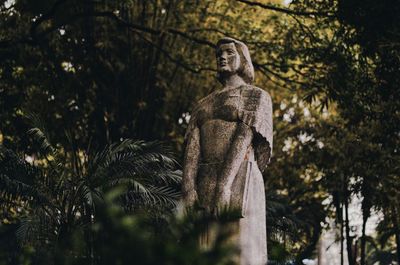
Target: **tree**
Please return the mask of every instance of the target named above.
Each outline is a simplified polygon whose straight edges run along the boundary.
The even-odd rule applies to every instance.
[[[269,171],[265,175],[270,202],[269,229],[274,230],[269,240],[285,253],[294,253],[292,259],[311,258],[326,216],[335,218],[343,230],[350,230],[350,220],[343,214],[353,196],[361,195],[364,229],[372,210],[382,211],[385,217],[385,227],[392,232],[381,249],[396,247],[400,263],[399,201],[398,110],[399,59],[397,14],[398,3],[386,1],[293,1],[287,6],[280,5],[279,1],[236,0],[226,1],[178,1],[172,0],[136,1],[80,1],[70,0],[38,1],[20,0],[13,3],[1,1],[0,46],[0,140],[9,148],[32,155],[36,145],[24,134],[29,127],[23,118],[25,113],[31,111],[41,114],[49,125],[48,131],[55,147],[62,150],[63,156],[71,160],[68,165],[73,173],[77,162],[87,149],[94,150],[126,138],[154,140],[160,139],[172,142],[174,151],[181,153],[184,133],[193,106],[198,99],[219,87],[214,79],[214,42],[222,36],[233,37],[248,43],[256,71],[256,85],[270,92],[274,105],[274,155]],[[360,239],[361,264],[367,264],[370,246],[365,230]],[[341,241],[347,236],[349,261],[353,262],[357,257],[351,252],[353,233],[343,233]],[[61,127],[70,132],[68,140],[60,134]],[[298,227],[300,232],[291,233]],[[290,239],[294,244],[285,244]]]

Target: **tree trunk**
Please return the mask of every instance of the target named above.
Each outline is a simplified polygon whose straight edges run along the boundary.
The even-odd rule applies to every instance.
[[[340,224],[340,229],[341,233],[340,234],[340,247],[341,263],[339,264],[344,265],[344,234],[343,236],[344,231],[343,218],[341,213]],[[342,207],[341,209],[340,207],[340,211],[343,211]]]
[[[400,264],[400,229],[398,221],[398,215],[397,210],[395,206],[392,206],[392,220],[395,233],[396,246],[397,258],[397,263]]]
[[[353,256],[352,242],[352,238],[350,235],[350,228],[348,210],[348,204],[347,197],[344,202],[345,210],[345,225],[346,239],[346,243],[347,253],[349,265],[355,265],[354,259]]]
[[[359,246],[359,241],[360,240],[356,239],[354,244],[353,247],[353,258],[354,264],[357,264],[358,251],[359,249],[357,248],[359,248],[358,244]]]
[[[397,259],[397,263],[400,264],[400,233],[399,228],[397,223],[396,227],[397,225],[396,232],[396,243]]]
[[[343,221],[343,209],[342,196],[342,192],[344,189],[342,176],[341,179],[340,186],[336,187],[338,188],[332,192],[333,202],[334,205],[336,210],[336,224],[340,224],[340,265],[344,265],[344,239],[343,234],[344,230]]]
[[[361,259],[360,261],[360,265],[365,265],[365,257],[366,239],[366,224],[370,215],[370,210],[365,209],[363,212],[363,216],[362,231],[361,241],[360,250],[360,255]]]

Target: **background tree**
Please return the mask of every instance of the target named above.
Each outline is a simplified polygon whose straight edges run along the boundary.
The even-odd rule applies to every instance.
[[[0,139],[6,147],[31,155],[35,154],[35,144],[25,135],[29,127],[23,117],[29,111],[37,113],[45,118],[52,144],[73,162],[67,165],[73,173],[79,157],[87,150],[100,150],[105,146],[128,138],[170,141],[175,152],[181,153],[184,133],[193,106],[198,99],[218,88],[214,75],[214,43],[222,36],[230,36],[244,41],[249,46],[256,71],[256,85],[267,90],[274,100],[274,157],[265,178],[268,197],[270,256],[282,260],[296,260],[299,264],[302,259],[311,257],[327,216],[337,220],[343,246],[347,250],[349,263],[354,265],[358,258],[353,249],[358,249],[360,263],[365,265],[372,256],[372,249],[389,252],[396,250],[397,259],[400,264],[399,194],[399,159],[397,147],[399,142],[399,104],[397,100],[399,91],[399,30],[397,20],[399,3],[391,1],[311,1],[295,0],[286,6],[278,1],[250,0],[210,1],[143,0],[127,1],[116,0],[100,1],[54,0],[44,1],[15,0],[0,3]],[[359,246],[346,211],[354,195],[362,197],[363,228]],[[378,230],[379,248],[375,247],[364,230],[372,211],[380,211],[384,218]],[[61,133],[65,128],[69,133],[68,139]]]

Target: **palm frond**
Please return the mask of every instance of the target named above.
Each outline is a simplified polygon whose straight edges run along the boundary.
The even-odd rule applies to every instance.
[[[103,176],[112,174],[113,172],[117,172],[124,168],[140,173],[152,171],[169,170],[173,169],[178,164],[174,159],[170,157],[164,146],[160,143],[156,142],[146,143],[142,141],[136,141],[128,139],[116,144],[109,145],[103,150],[95,155],[89,165],[89,170],[90,174],[96,176],[100,175]]]
[[[177,204],[181,196],[181,193],[172,188],[167,186],[159,187],[154,186],[150,186],[149,189],[150,193],[149,193],[155,203],[170,204],[176,207]]]
[[[126,201],[138,203],[142,203],[147,205],[166,204],[175,205],[175,199],[178,193],[171,188],[170,190],[165,189],[165,186],[179,183],[181,178],[181,171],[175,170],[177,164],[175,160],[163,152],[168,153],[165,148],[161,143],[157,142],[146,143],[142,141],[125,140],[120,143],[110,145],[100,152],[95,155],[89,165],[89,177],[94,186],[100,187],[101,186],[110,188],[119,185],[125,185],[129,190],[126,195]]]
[[[21,242],[25,242],[28,241],[34,237],[33,235],[36,225],[37,227],[38,219],[33,216],[29,218],[25,218],[21,219],[19,226],[16,231],[16,235],[17,239]]]
[[[13,151],[8,149],[1,145],[0,146],[0,173],[7,176],[12,179],[14,179],[30,184],[34,182],[34,179],[39,175],[39,170],[22,159]]]
[[[39,116],[31,113],[27,115],[27,117],[31,123],[32,127],[27,133],[32,136],[34,141],[38,143],[40,148],[40,152],[46,159],[49,165],[48,175],[58,176],[62,176],[62,172],[64,168],[65,161],[65,157],[63,157],[57,148],[52,144],[50,136],[47,131],[44,123]]]
[[[39,145],[41,150],[44,155],[52,154],[55,150],[49,139],[50,139],[49,135],[42,120],[41,119],[38,115],[32,113],[28,113],[26,116],[30,122],[32,126],[32,127],[28,132]]]
[[[7,200],[20,199],[20,198],[27,199],[31,198],[35,193],[32,186],[26,184],[20,181],[11,179],[8,177],[2,174],[0,174],[0,192],[1,192],[3,196],[2,197]]]
[[[135,206],[142,207],[140,206],[155,207],[159,206],[162,207],[170,206],[175,208],[181,195],[177,190],[169,186],[156,186],[149,183],[144,183],[132,178],[127,177],[125,178],[119,178],[109,182],[108,188],[114,188],[118,186],[124,186],[126,190],[122,195],[124,203],[130,208]]]
[[[44,155],[51,154],[55,151],[54,150],[52,146],[44,132],[39,128],[35,127],[37,128],[31,128],[28,132],[40,146],[40,148]]]
[[[77,196],[88,205],[93,209],[94,209],[95,205],[95,201],[103,200],[102,199],[102,195],[100,191],[94,188],[90,187],[85,179],[81,180],[80,180],[77,186],[76,191]]]
[[[21,219],[18,227],[16,231],[16,237],[21,243],[26,242],[31,242],[46,243],[53,242],[55,238],[57,233],[57,229],[54,222],[53,217],[49,216],[47,212],[42,209],[44,208],[38,208],[33,213],[27,217]]]

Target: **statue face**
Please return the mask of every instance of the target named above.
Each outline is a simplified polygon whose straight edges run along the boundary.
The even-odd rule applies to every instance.
[[[240,67],[240,56],[238,52],[234,43],[225,43],[220,45],[217,49],[216,57],[217,61],[217,71],[220,73],[236,73]]]

